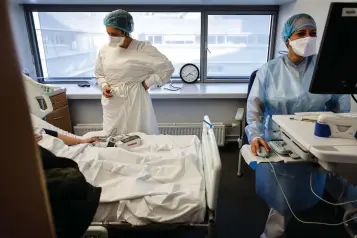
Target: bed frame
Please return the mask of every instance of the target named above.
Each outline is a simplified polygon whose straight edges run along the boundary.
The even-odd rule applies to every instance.
[[[116,233],[122,230],[152,231],[159,230],[164,231],[181,230],[193,230],[201,232],[208,238],[213,238],[213,228],[216,216],[215,216],[219,187],[221,171],[221,161],[215,136],[213,131],[213,127],[208,116],[204,116],[203,120],[202,141],[202,158],[203,162],[206,192],[206,199],[207,205],[205,222],[200,224],[161,224],[154,223],[144,226],[134,226],[125,222],[93,222],[83,237],[84,238],[109,238],[109,233]]]

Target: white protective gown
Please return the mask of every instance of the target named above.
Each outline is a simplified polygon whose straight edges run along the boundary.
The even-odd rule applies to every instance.
[[[150,96],[142,85],[143,80],[149,88],[154,85],[162,85],[168,82],[174,72],[174,68],[171,62],[153,46],[146,41],[133,40],[127,49],[105,45],[100,51],[96,65],[95,74],[99,84],[103,88],[107,83],[113,90],[113,97],[109,98],[102,97],[101,101],[103,109],[103,131],[108,134],[116,128],[116,134],[122,134],[134,132],[142,132],[150,135],[159,133],[157,123]]]

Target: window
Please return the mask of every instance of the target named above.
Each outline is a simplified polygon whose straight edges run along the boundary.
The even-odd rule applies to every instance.
[[[151,43],[155,45],[162,44],[162,36],[148,36],[147,40],[151,42]]]
[[[236,78],[249,76],[253,71],[261,67],[268,59],[268,54],[270,34],[271,15],[208,15],[208,38],[207,67],[207,79],[232,78]]]
[[[217,44],[225,44],[226,42],[226,36],[217,36]]]
[[[108,38],[103,25],[103,19],[107,13],[103,12],[93,14],[84,12],[33,12],[34,21],[42,68],[43,76],[46,78],[56,79],[93,77],[95,64],[99,50],[103,44],[107,42]],[[162,13],[132,12],[135,24],[135,29],[131,36],[136,39],[149,41],[171,60],[175,68],[174,77],[179,77],[180,68],[187,63],[200,63],[200,42],[196,42],[196,35],[200,34],[201,29],[201,13]],[[187,23],[191,27],[184,27]]]
[[[154,36],[154,44],[162,44],[162,36]]]
[[[182,66],[187,63],[193,63],[200,68],[201,82],[212,81],[227,82],[248,80],[251,73],[259,68],[271,58],[271,48],[275,29],[271,29],[278,13],[278,7],[272,7],[268,9],[252,10],[246,16],[242,10],[235,11],[239,6],[229,8],[224,11],[215,12],[215,6],[187,7],[189,12],[173,12],[171,7],[166,7],[169,11],[164,13],[166,6],[160,6],[160,11],[146,11],[140,6],[131,6],[135,11],[128,11],[133,15],[135,27],[131,37],[135,39],[149,41],[172,62],[175,68],[173,78],[179,78],[179,73]],[[85,11],[77,12],[70,5],[59,8],[65,10],[61,12],[57,8],[49,6],[43,7],[39,5],[25,5],[26,12],[33,23],[29,28],[33,34],[33,49],[36,56],[35,60],[38,74],[49,81],[87,80],[94,77],[94,70],[99,50],[109,40],[103,24],[103,19],[107,13],[113,10],[110,6],[84,6]],[[182,5],[181,10],[187,8]]]

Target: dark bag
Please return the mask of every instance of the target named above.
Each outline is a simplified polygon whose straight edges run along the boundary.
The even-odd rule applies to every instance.
[[[101,192],[101,188],[97,188],[86,182],[84,175],[80,171],[76,162],[69,159],[57,157],[49,151],[41,147],[40,148],[42,156],[43,167],[45,174],[47,187],[51,205],[52,212],[57,238],[80,238],[85,232],[89,226],[96,212],[99,202]]]

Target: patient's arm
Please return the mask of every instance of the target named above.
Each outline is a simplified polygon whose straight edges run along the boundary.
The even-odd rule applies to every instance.
[[[66,145],[75,145],[85,143],[91,143],[95,142],[100,141],[100,139],[96,137],[89,138],[85,139],[79,139],[70,137],[65,135],[59,134],[58,133],[58,138],[62,140]]]
[[[34,132],[34,136],[36,143],[40,141],[40,139],[41,141],[43,137],[42,136],[42,135],[35,133]]]
[[[97,137],[95,137],[84,139],[80,139],[71,137],[66,135],[60,134],[55,131],[44,129],[45,133],[51,136],[56,137],[60,139],[67,145],[75,145],[83,143],[91,143],[96,142],[101,140]],[[42,139],[42,135],[41,138],[36,138],[36,134],[35,133],[35,138],[37,142]]]

